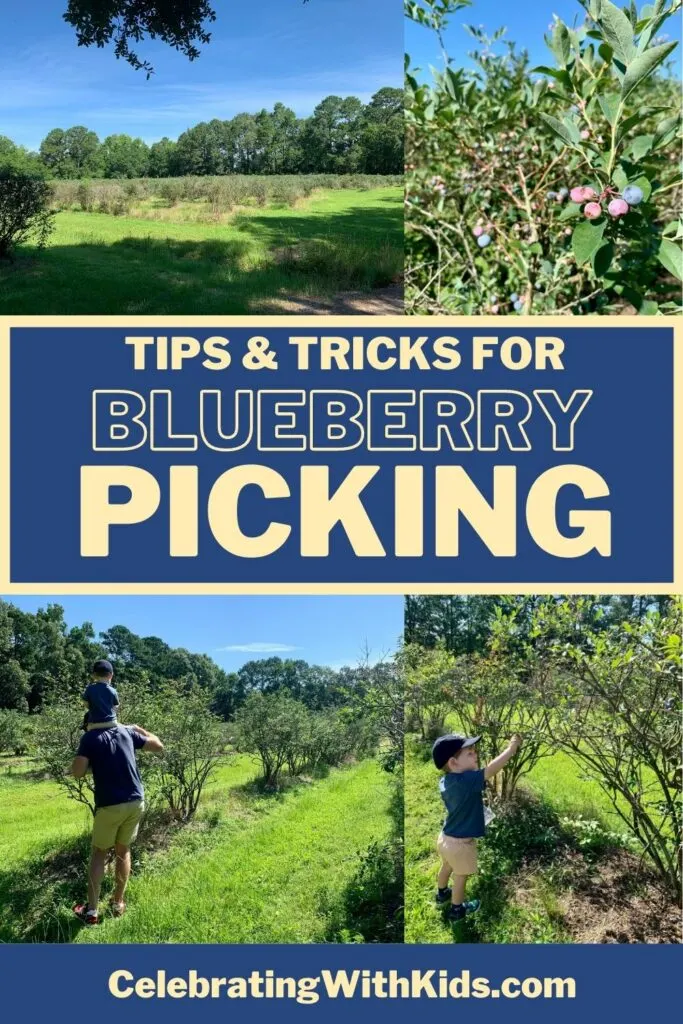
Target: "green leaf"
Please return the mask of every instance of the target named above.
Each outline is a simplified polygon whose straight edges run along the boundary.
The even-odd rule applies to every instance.
[[[558,20],[555,24],[552,39],[552,49],[559,63],[565,67],[570,63],[571,57],[571,41],[568,29],[564,23]]]
[[[603,113],[609,124],[613,126],[616,122],[620,102],[618,94],[602,95],[598,97],[599,103]]]
[[[607,41],[612,48],[616,57],[627,65],[635,57],[636,51],[633,36],[633,29],[630,21],[624,12],[609,0],[602,1],[599,21]]]
[[[628,178],[622,167],[618,166],[614,172],[612,177],[614,183],[621,192],[628,184]]]
[[[669,239],[663,238],[661,241],[657,256],[661,264],[674,276],[683,281],[683,252],[677,244]]]
[[[566,128],[569,135],[572,140],[574,145],[578,145],[581,138],[579,130],[575,123],[571,119],[569,116],[563,116],[562,122]]]
[[[572,147],[576,145],[580,137],[577,129],[575,135],[570,130],[565,122],[561,122],[556,118],[541,111],[540,117],[555,134],[568,146]]]
[[[614,247],[613,242],[609,241],[600,246],[595,252],[592,258],[593,269],[596,277],[603,277],[608,271],[611,265],[614,254]]]
[[[599,47],[598,50],[599,55],[606,64],[610,64],[613,60],[614,52],[608,44],[603,42]]]
[[[638,314],[647,316],[652,315],[657,315],[659,309],[658,302],[651,300],[643,300],[638,310]]]
[[[628,67],[625,74],[622,85],[622,99],[626,98],[643,80],[649,76],[677,45],[676,40],[650,48],[636,57]]]
[[[638,163],[651,149],[654,137],[653,135],[642,135],[636,137],[630,144],[628,150],[634,162]]]
[[[577,264],[582,265],[590,261],[597,250],[601,246],[605,230],[607,225],[604,219],[598,223],[585,220],[578,224],[574,230],[572,238],[572,246]]]
[[[581,214],[581,205],[570,201],[564,208],[559,218],[560,221],[566,221],[575,218]]]
[[[652,145],[652,149],[658,148],[662,143],[672,141],[667,137],[671,134],[675,134],[678,128],[679,122],[679,117],[675,116],[666,119],[657,126],[654,136]]]
[[[668,236],[676,236],[678,232],[679,225],[679,221],[674,220],[667,223],[663,229],[662,233],[665,237]]]

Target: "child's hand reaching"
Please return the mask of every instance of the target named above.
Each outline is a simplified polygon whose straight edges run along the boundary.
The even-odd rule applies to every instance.
[[[509,746],[513,749],[514,753],[516,753],[521,745],[522,741],[522,738],[519,734],[515,733],[511,738]]]

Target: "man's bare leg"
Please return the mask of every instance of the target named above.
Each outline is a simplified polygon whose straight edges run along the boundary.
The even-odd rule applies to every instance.
[[[88,880],[88,909],[96,912],[99,901],[101,885],[104,874],[107,855],[108,851],[93,847],[91,853]]]
[[[116,842],[115,847],[116,860],[115,873],[115,886],[113,898],[113,903],[123,903],[126,887],[129,879],[131,868],[131,862],[130,847]]]

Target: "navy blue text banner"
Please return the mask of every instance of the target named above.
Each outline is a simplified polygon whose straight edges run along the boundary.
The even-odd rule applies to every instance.
[[[460,585],[674,585],[674,333],[672,327],[499,325],[425,327],[405,319],[402,326],[259,325],[245,326],[15,327],[10,332],[10,511],[9,584],[208,584],[243,589],[276,586],[458,589]]]
[[[3,989],[3,1007],[10,1019],[33,1021],[74,1019],[74,1000],[101,1024],[126,1022],[221,1021],[325,1021],[376,1022],[378,1013],[390,1014],[392,1020],[412,1022],[427,1015],[457,1020],[474,1016],[478,1022],[567,1022],[636,1021],[667,1012],[675,1018],[680,1006],[680,947],[672,946],[346,946],[35,946],[0,946],[0,977]]]

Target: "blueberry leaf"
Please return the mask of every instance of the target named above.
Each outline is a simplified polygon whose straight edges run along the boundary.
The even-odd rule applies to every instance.
[[[541,112],[539,116],[554,133],[569,147],[574,147],[578,139],[578,130],[575,137],[571,131],[567,124],[550,115]]]
[[[656,46],[651,47],[636,57],[629,65],[624,76],[622,86],[622,99],[626,98],[643,80],[649,76],[677,45],[676,40]]]
[[[589,262],[601,245],[606,227],[606,221],[596,222],[584,220],[575,227],[572,237],[572,245],[575,258],[578,265],[582,265]]]
[[[667,238],[662,238],[657,256],[661,264],[674,276],[683,281],[683,252],[680,247],[674,242]]]
[[[627,65],[634,57],[636,53],[631,22],[624,12],[609,0],[603,0],[600,9],[599,21],[606,40],[613,50],[616,57]]]
[[[609,271],[614,255],[614,247],[613,243],[608,241],[600,246],[595,252],[592,259],[593,269],[597,277],[603,277]]]

